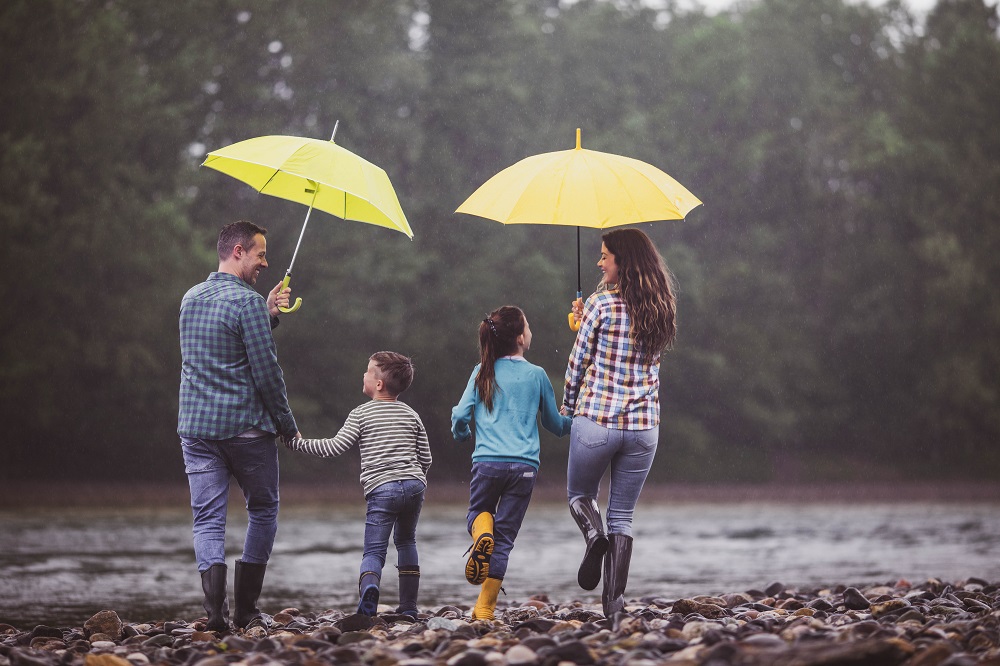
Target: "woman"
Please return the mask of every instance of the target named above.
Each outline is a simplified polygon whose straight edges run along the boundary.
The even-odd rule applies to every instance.
[[[570,511],[588,543],[577,580],[584,589],[594,589],[604,576],[602,600],[606,618],[624,609],[624,595],[632,549],[631,525],[634,509],[657,448],[660,413],[658,401],[660,354],[671,346],[676,335],[675,298],[671,277],[664,261],[648,237],[639,229],[623,229],[605,233],[598,265],[604,275],[596,291],[584,303],[574,302],[574,311],[581,325],[568,363],[562,412],[574,417],[570,440],[567,486]],[[611,471],[606,531],[596,502],[600,481],[609,467]]]

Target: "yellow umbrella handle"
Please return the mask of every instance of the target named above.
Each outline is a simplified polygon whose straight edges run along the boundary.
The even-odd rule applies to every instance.
[[[582,321],[576,318],[575,314],[571,311],[568,315],[568,324],[570,329],[574,331],[579,331],[581,327]],[[582,291],[577,291],[577,298],[578,300],[582,298]]]
[[[297,311],[301,307],[302,303],[302,297],[297,297],[294,303],[290,308],[278,307],[279,311],[283,313],[291,313]],[[290,273],[287,273],[282,283],[282,289],[287,288],[290,282]]]

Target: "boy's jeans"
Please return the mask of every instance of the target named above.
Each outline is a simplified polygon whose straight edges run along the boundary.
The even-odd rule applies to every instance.
[[[416,542],[416,528],[424,498],[425,484],[418,479],[405,479],[382,483],[366,495],[367,507],[363,556],[359,573],[374,572],[380,576],[385,563],[390,532],[397,550],[397,567],[419,566]]]
[[[610,464],[611,469],[609,502],[607,512],[607,532],[631,536],[631,525],[635,506],[656,452],[659,430],[658,426],[647,430],[623,430],[606,428],[585,417],[575,416],[573,422],[570,437],[567,480],[567,487],[569,503],[580,497],[596,499],[600,481]]]
[[[470,504],[467,519],[467,528],[471,534],[473,521],[482,512],[488,512],[494,515],[494,548],[489,565],[489,578],[504,579],[510,553],[528,507],[538,472],[533,466],[522,463],[488,462],[475,462],[472,468],[472,480],[470,486]]]
[[[245,496],[248,515],[248,523],[242,558],[247,563],[264,564],[268,562],[276,532],[279,503],[278,480],[279,475],[277,446],[273,434],[258,438],[232,438],[225,440],[181,439],[183,458],[189,483],[193,516],[194,548],[199,570],[203,572],[215,564],[225,564],[225,534],[230,477],[234,476]]]

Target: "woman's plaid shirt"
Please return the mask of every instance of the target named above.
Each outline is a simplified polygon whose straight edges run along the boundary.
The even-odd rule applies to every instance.
[[[601,291],[593,294],[585,301],[581,325],[567,366],[563,404],[568,414],[584,416],[607,428],[627,430],[646,430],[659,425],[659,354],[652,363],[643,361],[637,348],[630,338],[630,322],[625,304],[616,291]]]

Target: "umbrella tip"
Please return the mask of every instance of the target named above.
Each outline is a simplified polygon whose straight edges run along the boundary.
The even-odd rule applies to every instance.
[[[580,128],[576,128],[576,150],[580,150],[581,148],[581,130]]]
[[[333,142],[336,134],[337,129],[339,125],[339,119],[335,121],[335,126],[332,133],[330,141]]]

